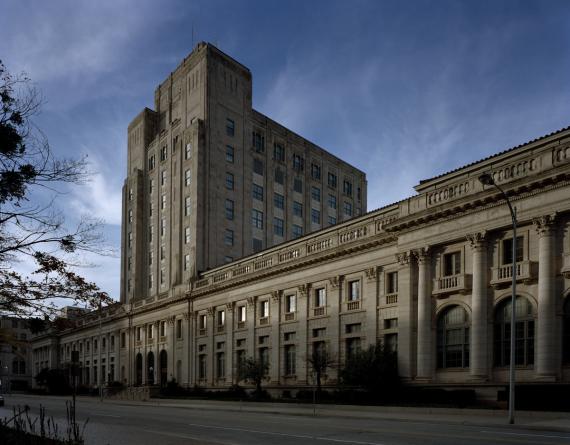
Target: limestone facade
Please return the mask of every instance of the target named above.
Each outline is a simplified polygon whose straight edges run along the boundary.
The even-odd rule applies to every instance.
[[[195,278],[185,276],[175,290],[149,298],[132,298],[80,319],[76,329],[54,335],[46,334],[37,338],[34,348],[52,343],[58,365],[67,362],[73,349],[80,351],[83,383],[96,385],[102,377],[132,385],[164,384],[173,378],[182,385],[222,388],[238,382],[238,362],[247,356],[259,357],[270,362],[269,386],[277,389],[300,388],[313,383],[307,360],[314,348],[326,348],[341,365],[351,352],[380,341],[397,350],[400,375],[414,384],[488,386],[504,384],[508,379],[511,264],[516,262],[517,278],[516,369],[518,382],[570,382],[570,127],[444,174],[418,183],[415,196],[196,274]],[[477,177],[488,172],[507,193],[518,213],[518,250],[513,258],[511,220],[507,205],[496,188],[482,185]],[[328,369],[325,384],[336,383],[336,369]],[[172,223],[168,228],[179,237],[183,226]],[[143,198],[132,199],[139,205]]]

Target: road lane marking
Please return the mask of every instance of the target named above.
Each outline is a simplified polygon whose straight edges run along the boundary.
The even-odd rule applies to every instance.
[[[481,431],[481,433],[490,434],[500,434],[505,435],[524,436],[532,437],[553,438],[559,438],[563,439],[570,440],[570,436],[554,435],[535,434],[527,433],[504,432],[501,431]]]
[[[216,426],[201,424],[187,424],[190,426],[213,429],[226,430],[260,434],[280,436],[303,439],[319,440],[324,441],[329,441],[339,443],[345,443],[361,445],[383,445],[382,443],[374,442],[370,442],[350,440],[336,439],[319,436],[304,435],[284,433],[240,428],[232,427],[226,427]]]
[[[192,436],[185,434],[181,434],[159,431],[145,429],[141,431],[152,433],[152,434],[163,435],[171,437],[175,437],[194,440],[199,442],[204,443],[204,441],[203,437],[198,437]],[[221,442],[209,440],[207,443],[210,444],[225,444],[225,442]]]

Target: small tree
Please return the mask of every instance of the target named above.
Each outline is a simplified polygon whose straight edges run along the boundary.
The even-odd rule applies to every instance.
[[[239,373],[240,377],[245,380],[255,385],[255,394],[262,394],[262,383],[264,379],[266,379],[269,370],[269,366],[265,361],[251,357],[249,357],[244,360]]]
[[[367,349],[356,352],[348,359],[340,374],[343,384],[360,387],[372,394],[383,396],[389,396],[396,392],[400,383],[398,372],[397,359],[397,354],[386,347],[379,341],[376,345],[372,345]]]
[[[307,358],[310,367],[314,374],[317,386],[317,393],[320,394],[322,389],[322,379],[326,374],[327,369],[333,367],[336,361],[326,348],[324,342],[315,343],[312,352],[311,356]]]

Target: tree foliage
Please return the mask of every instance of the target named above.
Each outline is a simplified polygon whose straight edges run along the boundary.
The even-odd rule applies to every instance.
[[[27,75],[11,75],[0,60],[0,314],[22,316],[40,315],[53,316],[56,312],[55,298],[68,299],[94,307],[101,301],[107,302],[110,298],[93,283],[88,282],[72,270],[80,253],[85,251],[103,253],[102,240],[100,231],[101,221],[83,217],[74,228],[65,227],[63,215],[54,208],[55,200],[59,194],[58,185],[67,183],[80,184],[88,180],[87,159],[61,159],[55,158],[43,133],[33,124],[32,119],[39,111],[42,102],[40,94]],[[15,271],[15,267],[21,262],[32,263],[35,270],[29,277]]]
[[[355,353],[348,359],[340,374],[343,384],[362,388],[373,394],[380,395],[384,394],[386,395],[393,394],[398,388],[400,383],[398,374],[397,353],[388,349],[380,341],[374,345],[370,345],[368,349],[362,350]]]
[[[239,374],[241,378],[255,385],[256,389],[255,390],[256,393],[261,394],[262,390],[262,383],[266,378],[269,370],[269,366],[265,361],[251,357],[247,357],[243,362],[239,371]]]

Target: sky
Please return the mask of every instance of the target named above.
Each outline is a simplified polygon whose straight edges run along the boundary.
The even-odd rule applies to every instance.
[[[153,108],[154,88],[172,72],[198,41],[209,41],[250,69],[253,75],[253,107],[367,173],[369,211],[414,194],[413,186],[424,180],[570,125],[570,1],[459,0],[405,1],[364,0],[258,1],[179,1],[173,0],[51,1],[3,0],[0,18],[0,58],[13,74],[24,70],[42,92],[45,104],[34,122],[45,134],[58,157],[88,156],[94,174],[87,184],[67,189],[56,203],[71,224],[84,214],[104,218],[106,243],[120,249],[121,189],[126,173],[127,124],[145,107]],[[80,273],[119,299],[120,256],[89,256]]]

